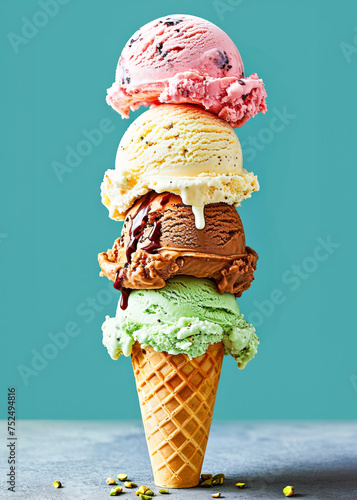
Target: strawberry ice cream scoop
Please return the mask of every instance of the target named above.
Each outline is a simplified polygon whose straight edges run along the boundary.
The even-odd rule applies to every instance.
[[[233,41],[218,27],[204,19],[187,15],[171,15],[151,22],[139,29],[126,44],[119,59],[116,74],[116,81],[108,91],[107,102],[125,118],[129,117],[130,110],[134,111],[142,105],[149,106],[165,103],[185,103],[196,104],[226,120],[232,127],[239,127],[259,112],[266,113],[266,93],[263,82],[255,73],[245,78],[242,59]]]

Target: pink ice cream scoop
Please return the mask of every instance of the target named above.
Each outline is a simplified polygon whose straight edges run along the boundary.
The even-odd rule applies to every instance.
[[[125,118],[129,117],[130,110],[134,111],[142,105],[149,106],[165,103],[186,103],[195,104],[217,115],[235,127],[241,126],[259,112],[266,113],[266,93],[263,82],[255,73],[245,78],[243,63],[238,50],[232,40],[218,27],[204,19],[187,15],[171,15],[151,22],[140,28],[126,44],[119,59],[116,74],[116,81],[108,91],[107,102]]]

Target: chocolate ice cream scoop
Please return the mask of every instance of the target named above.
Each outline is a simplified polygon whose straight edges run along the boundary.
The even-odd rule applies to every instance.
[[[98,258],[102,273],[115,283],[117,289],[156,289],[164,287],[166,280],[175,275],[189,275],[201,278],[211,278],[216,281],[219,291],[233,293],[238,297],[250,286],[258,257],[255,251],[245,245],[245,237],[242,222],[235,208],[224,203],[214,203],[205,206],[205,216],[206,224],[204,229],[198,230],[195,225],[195,218],[191,207],[184,204],[179,196],[168,193],[150,192],[138,200],[128,212],[124,223],[121,237],[116,240],[112,249],[99,254]]]

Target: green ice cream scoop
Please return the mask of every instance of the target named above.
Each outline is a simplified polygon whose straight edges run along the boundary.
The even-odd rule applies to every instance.
[[[197,278],[189,276],[177,276],[168,280],[164,288],[155,290],[133,290],[130,294],[127,309],[123,310],[118,306],[116,317],[112,318],[107,317],[102,327],[103,333],[103,342],[112,358],[116,359],[122,354],[129,356],[136,340],[144,347],[149,345],[159,352],[165,351],[171,354],[185,353],[192,359],[205,353],[209,345],[219,342],[223,342],[225,347],[225,353],[230,354],[236,359],[239,368],[244,368],[256,353],[259,340],[255,333],[254,327],[246,322],[240,313],[237,301],[234,295],[228,293],[220,294],[214,282],[208,279]]]

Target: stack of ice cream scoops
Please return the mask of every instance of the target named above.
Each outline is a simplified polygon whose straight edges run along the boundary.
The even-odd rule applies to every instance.
[[[198,485],[210,427],[223,356],[230,353],[242,369],[255,356],[259,342],[254,327],[245,321],[236,299],[251,286],[258,257],[255,251],[246,246],[243,225],[235,207],[259,188],[257,177],[243,169],[241,146],[233,128],[241,126],[257,113],[266,111],[264,82],[255,74],[245,78],[241,56],[232,40],[220,29],[208,21],[188,15],[171,15],[151,22],[138,30],[126,44],[119,59],[115,82],[108,91],[107,102],[124,117],[142,105],[151,107],[129,126],[119,145],[114,170],[106,171],[101,188],[102,202],[108,208],[110,217],[117,221],[124,220],[121,235],[107,252],[99,254],[100,274],[110,279],[121,293],[116,316],[107,318],[103,325],[103,342],[112,358],[131,356],[154,477],[156,485],[174,488],[186,488]]]

